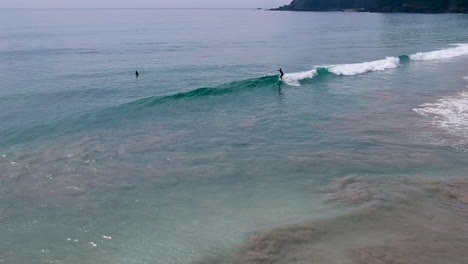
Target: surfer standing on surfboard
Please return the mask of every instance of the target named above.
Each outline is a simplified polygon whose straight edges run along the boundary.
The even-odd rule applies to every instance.
[[[278,70],[276,70],[280,72],[280,78],[282,81],[284,74],[281,68]]]

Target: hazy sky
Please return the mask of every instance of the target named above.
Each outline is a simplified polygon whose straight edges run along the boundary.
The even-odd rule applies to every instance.
[[[178,8],[182,7],[191,8],[254,8],[259,7],[266,8],[277,7],[284,4],[288,4],[292,0],[0,0],[0,8],[89,8],[134,8]]]

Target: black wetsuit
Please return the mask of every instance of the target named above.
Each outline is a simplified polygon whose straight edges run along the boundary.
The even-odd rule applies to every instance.
[[[136,77],[140,76],[139,75],[138,71],[136,71],[135,74]]]
[[[281,68],[278,70],[280,73],[280,78],[282,81],[284,74]]]

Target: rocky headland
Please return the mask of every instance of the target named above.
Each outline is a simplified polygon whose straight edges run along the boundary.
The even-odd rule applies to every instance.
[[[272,10],[287,11],[355,11],[378,12],[398,12],[421,13],[468,13],[468,0],[293,0],[289,5],[288,4]]]

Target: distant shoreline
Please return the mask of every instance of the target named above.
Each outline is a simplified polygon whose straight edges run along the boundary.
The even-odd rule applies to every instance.
[[[17,10],[258,10],[258,8],[176,8],[178,7],[168,8],[170,7],[165,8],[147,7],[149,8],[143,7],[139,8],[129,7],[121,7],[109,8],[93,7],[71,8],[62,8],[58,7],[56,8],[0,8],[0,11]],[[266,8],[262,8],[262,10],[273,10]]]
[[[324,12],[332,11],[337,12],[361,12],[384,13],[403,13],[440,14],[449,13],[464,14],[468,13],[468,0],[435,0],[431,1],[421,0],[376,0],[356,1],[350,0],[332,1],[328,2],[313,0],[293,0],[288,4],[270,10],[273,11],[301,11]]]
[[[94,11],[103,10],[214,10],[212,11],[221,10],[242,10],[265,11],[279,11],[302,12],[335,12],[358,13],[396,13],[419,14],[468,14],[468,10],[456,12],[446,11],[448,12],[414,11],[387,11],[371,10],[363,8],[357,9],[339,9],[317,10],[286,8],[281,7],[279,8],[189,8],[156,8],[152,7],[146,8],[145,7],[139,8],[124,7],[108,8],[92,7],[88,8],[85,7],[81,8],[0,8],[0,11],[42,11],[61,10],[68,11],[91,10],[96,10]]]
[[[289,9],[285,9],[273,8],[275,9],[270,9],[267,11],[277,11],[284,12],[282,11],[299,12],[333,12],[354,13],[382,13],[387,14],[391,13],[410,14],[468,14],[468,10],[463,12],[462,11],[458,12],[438,12],[422,11],[418,12],[414,11],[380,11],[361,9],[342,9],[320,10],[307,10]]]

